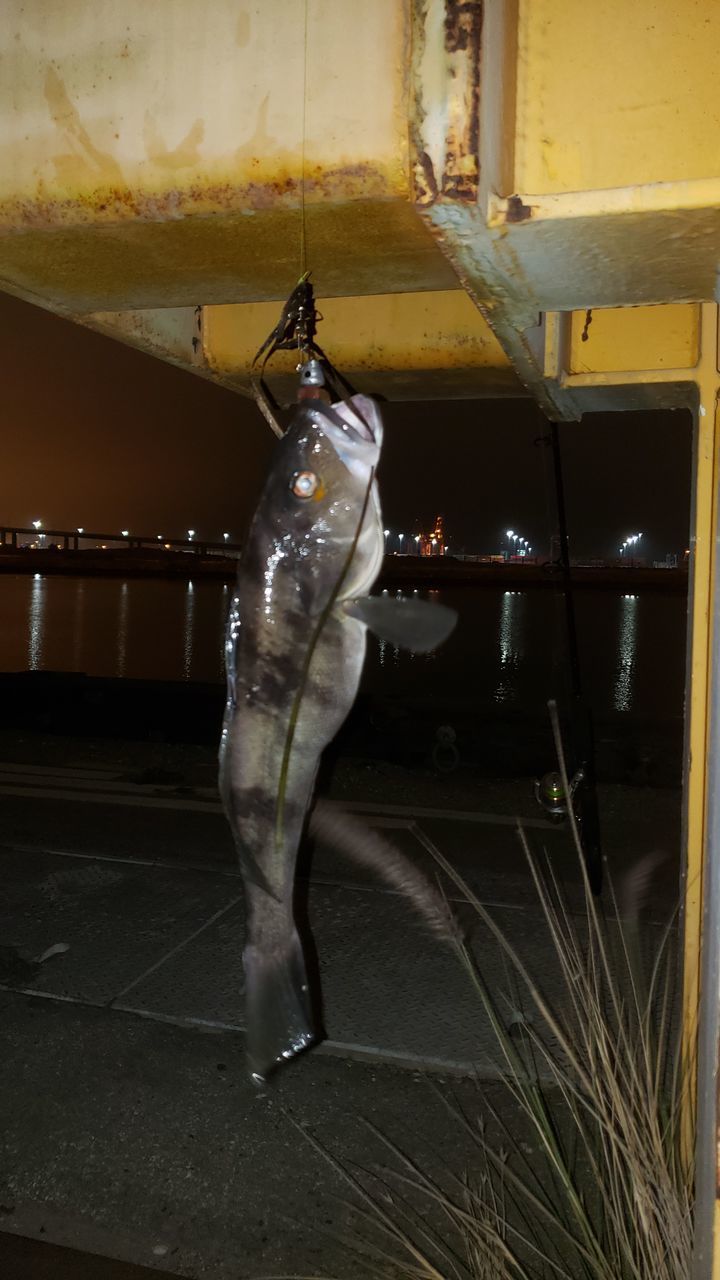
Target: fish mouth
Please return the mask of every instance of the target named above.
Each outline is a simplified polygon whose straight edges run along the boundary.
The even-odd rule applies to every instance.
[[[315,404],[310,411],[313,420],[336,450],[340,460],[352,470],[357,466],[372,467],[377,466],[382,442],[383,427],[378,407],[369,396],[357,395],[345,400],[334,403],[330,406]]]
[[[361,439],[373,444],[378,444],[377,433],[377,423],[373,424],[370,419],[374,415],[364,413],[362,408],[357,402],[361,397],[357,397],[347,402],[340,402],[333,406],[342,424],[342,429],[349,433],[353,433]],[[372,405],[372,401],[366,397],[362,397],[368,404]]]

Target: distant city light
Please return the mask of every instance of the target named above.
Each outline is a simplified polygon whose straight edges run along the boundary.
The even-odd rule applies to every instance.
[[[164,535],[160,534],[157,535],[157,540],[162,541]]]

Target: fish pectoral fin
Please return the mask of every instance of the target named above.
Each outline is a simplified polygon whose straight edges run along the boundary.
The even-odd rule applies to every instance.
[[[371,596],[344,602],[343,607],[346,613],[362,622],[381,639],[415,653],[426,653],[436,648],[446,640],[456,625],[457,615],[455,610],[437,603],[406,597]]]

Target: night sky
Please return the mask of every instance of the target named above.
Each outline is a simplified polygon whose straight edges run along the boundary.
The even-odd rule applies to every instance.
[[[200,538],[219,539],[225,529],[241,541],[275,440],[252,403],[209,382],[0,293],[0,322],[3,334],[3,412],[0,522],[13,525],[41,519],[45,526],[183,536],[190,526]],[[442,512],[451,550],[494,551],[502,549],[504,529],[511,528],[526,536],[540,555],[547,555],[553,522],[549,455],[533,442],[548,428],[529,399],[385,404],[386,437],[379,479],[386,528],[409,533],[428,525]],[[643,530],[649,555],[658,558],[687,547],[692,419],[684,412],[587,415],[581,424],[565,424],[561,429],[572,555],[611,557],[627,534]]]

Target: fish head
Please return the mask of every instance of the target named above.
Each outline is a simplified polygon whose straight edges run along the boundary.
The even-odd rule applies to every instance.
[[[323,587],[339,574],[354,545],[359,558],[371,558],[374,572],[379,568],[378,553],[382,555],[382,538],[374,478],[382,443],[382,423],[378,407],[369,397],[359,396],[331,405],[306,400],[279,444],[260,507],[273,544],[282,546],[283,557],[294,565],[299,589],[313,608],[324,595]]]

